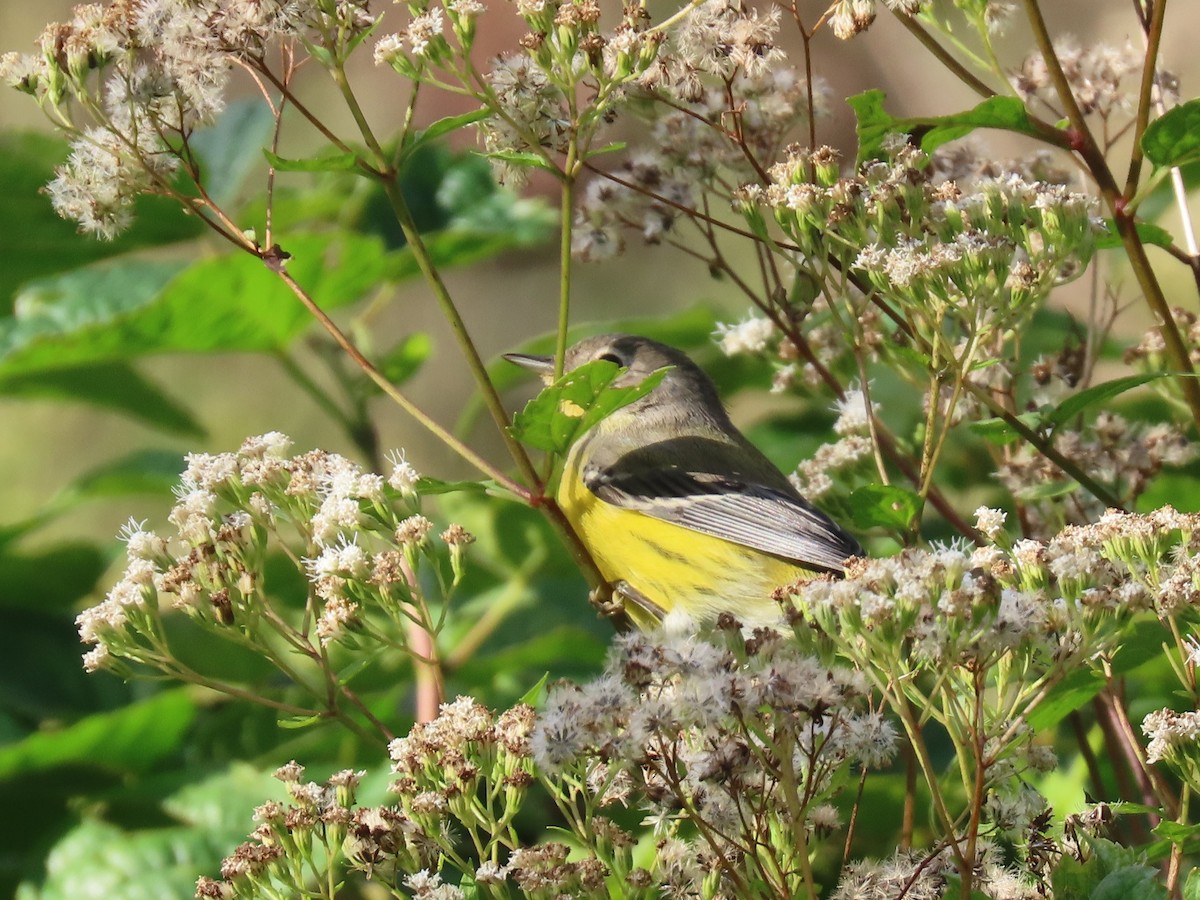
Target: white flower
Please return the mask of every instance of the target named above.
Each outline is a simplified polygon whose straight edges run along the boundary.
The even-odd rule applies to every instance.
[[[718,323],[713,336],[717,339],[723,352],[729,357],[742,353],[758,353],[763,351],[774,332],[774,325],[768,319],[751,316],[739,324]]]

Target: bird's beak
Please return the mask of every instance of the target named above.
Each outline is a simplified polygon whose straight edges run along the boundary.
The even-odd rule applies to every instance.
[[[507,353],[502,356],[508,361],[527,369],[539,375],[547,383],[553,378],[554,370],[554,357],[519,353]]]

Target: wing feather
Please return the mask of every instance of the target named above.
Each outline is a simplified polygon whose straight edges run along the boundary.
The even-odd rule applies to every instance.
[[[784,558],[804,566],[842,573],[845,559],[863,554],[860,545],[817,509],[796,494],[743,479],[674,468],[659,468],[630,472],[592,468],[584,473],[584,483],[599,499],[616,506],[637,510],[655,518]]]

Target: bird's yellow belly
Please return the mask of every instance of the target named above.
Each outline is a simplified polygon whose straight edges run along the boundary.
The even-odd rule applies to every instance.
[[[624,581],[665,612],[678,608],[697,620],[710,620],[727,611],[747,625],[772,625],[781,622],[781,609],[770,593],[810,572],[788,561],[751,548],[675,525],[633,510],[622,509],[600,500],[578,479],[564,479],[558,494],[558,503],[588,549],[603,576],[611,582]]]

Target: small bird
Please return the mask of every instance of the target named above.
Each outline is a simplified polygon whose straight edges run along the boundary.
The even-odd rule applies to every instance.
[[[770,596],[776,588],[818,573],[843,574],[846,560],[863,554],[859,544],[799,494],[784,474],[733,426],[710,379],[681,351],[641,336],[605,334],[581,340],[567,350],[563,368],[567,373],[593,360],[606,359],[626,369],[613,384],[619,386],[637,385],[657,370],[669,368],[661,382],[647,395],[609,415],[575,441],[566,456],[555,499],[604,576],[626,600],[626,611],[639,627],[650,628],[675,609],[698,621],[709,621],[728,611],[745,625],[776,625],[782,620],[781,608]],[[553,373],[553,358],[511,352],[504,358],[549,378]]]

